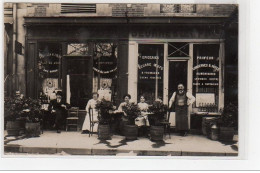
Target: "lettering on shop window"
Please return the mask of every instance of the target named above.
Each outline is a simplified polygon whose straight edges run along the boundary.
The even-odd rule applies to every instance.
[[[47,77],[45,76],[53,77],[57,77],[58,75],[60,62],[59,61],[61,57],[59,54],[55,53],[41,53],[40,51],[39,55],[39,59],[38,64],[39,73],[40,77],[44,78],[44,76]]]
[[[196,65],[192,68],[195,72],[196,69],[197,71],[201,69],[202,68],[206,68],[202,70],[205,72],[197,72],[195,73],[193,85],[196,86],[217,86],[219,85],[218,81],[219,81],[218,75],[219,67],[215,64],[218,64],[218,59],[217,57],[209,56],[197,56],[196,59]],[[213,62],[211,63],[204,63],[206,62]],[[214,72],[209,72],[212,71]]]
[[[158,59],[159,61],[159,56],[139,56],[139,62],[138,66],[139,74],[139,79],[142,80],[149,80],[162,79],[163,71],[164,68],[162,64],[159,64]],[[156,70],[157,68],[157,72]]]

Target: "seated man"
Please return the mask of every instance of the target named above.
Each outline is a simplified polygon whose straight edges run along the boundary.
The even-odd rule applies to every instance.
[[[70,105],[66,103],[65,102],[62,98],[62,92],[60,91],[59,90],[56,94],[56,99],[50,101],[49,108],[48,108],[51,112],[55,114],[55,127],[57,131],[57,133],[60,133],[61,127],[65,122],[67,115],[67,109],[71,108],[70,107]]]

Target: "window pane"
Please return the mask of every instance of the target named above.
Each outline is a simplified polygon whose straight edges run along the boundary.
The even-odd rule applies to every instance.
[[[114,43],[111,42],[107,43],[95,43],[94,46],[94,50],[93,69],[94,73],[93,80],[93,91],[97,91],[100,88],[109,88],[112,92],[112,100],[113,100],[116,94],[117,78],[117,55],[118,47],[117,43]]]
[[[145,45],[139,44],[139,48],[138,53],[139,53],[138,60],[138,95],[144,95],[148,103],[152,103],[155,99],[156,97],[159,98],[163,99],[163,74],[164,66],[163,45],[153,45],[149,44]]]
[[[168,43],[168,57],[189,57],[189,43],[183,42],[170,42],[172,43]]]
[[[87,44],[81,43],[70,43],[69,45],[68,43],[67,51],[67,55],[87,55],[89,53],[88,46]]]
[[[193,94],[195,95],[196,99],[196,107],[198,107],[201,109],[198,111],[207,112],[216,112],[218,108],[219,92],[219,45],[217,44],[203,44],[197,45],[197,43],[194,47],[193,71]]]
[[[44,94],[49,98],[51,98],[55,97],[55,93],[53,93],[54,90],[59,88],[58,87],[59,69],[61,57],[61,45],[57,43],[39,43],[39,47],[38,68],[38,86],[38,91],[43,93]]]

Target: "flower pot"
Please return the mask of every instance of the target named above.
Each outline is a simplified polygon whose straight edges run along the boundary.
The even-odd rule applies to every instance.
[[[138,126],[134,125],[125,125],[124,132],[125,136],[127,140],[136,140],[138,135]]]
[[[25,128],[26,118],[20,118],[15,121],[19,122],[20,126],[20,132],[18,133],[23,134],[25,134]]]
[[[219,140],[221,141],[232,142],[233,140],[234,132],[234,128],[232,127],[220,127]]]
[[[31,123],[27,122],[25,125],[25,130],[26,136],[32,137],[36,137],[40,136],[41,132],[40,124],[39,122],[35,123]]]
[[[21,129],[20,122],[18,121],[7,121],[6,127],[8,136],[19,136],[20,134],[20,127]]]
[[[163,140],[164,132],[164,127],[162,126],[151,126],[150,128],[150,132],[151,140],[156,141],[161,141]]]
[[[98,138],[104,140],[110,139],[111,138],[110,131],[110,126],[108,125],[103,125],[99,124],[98,129]]]

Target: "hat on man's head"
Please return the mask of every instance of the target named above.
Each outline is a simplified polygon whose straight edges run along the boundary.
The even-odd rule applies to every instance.
[[[62,96],[62,92],[61,91],[57,91],[56,95],[57,97],[57,95]]]

